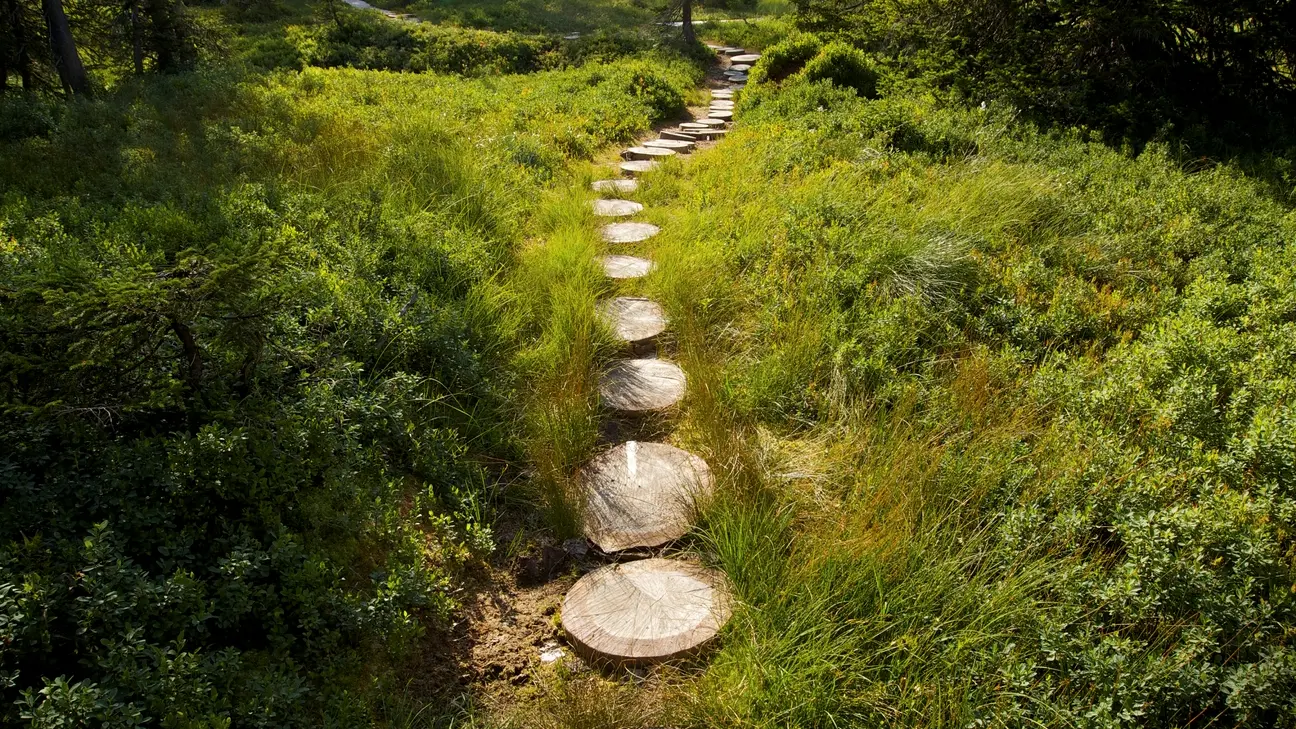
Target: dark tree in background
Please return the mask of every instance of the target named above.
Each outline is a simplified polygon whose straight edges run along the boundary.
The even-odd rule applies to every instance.
[[[142,74],[150,71],[168,73],[192,68],[197,58],[194,29],[183,3],[178,0],[0,0],[0,92],[20,87],[28,91],[61,88],[70,95],[88,95],[92,88],[91,77],[95,71],[111,68]]]
[[[1002,98],[1038,116],[1065,123],[1087,123],[1123,135],[1147,138],[1169,124],[1184,128],[1209,124],[1213,131],[1240,138],[1262,132],[1293,110],[1296,62],[1296,13],[1291,3],[1278,0],[1126,0],[797,0],[797,23],[807,30],[846,35],[863,47],[894,58],[965,92],[973,101]]]
[[[49,41],[54,63],[65,91],[68,95],[90,96],[90,83],[75,42],[61,0],[42,0],[42,8],[48,31]]]

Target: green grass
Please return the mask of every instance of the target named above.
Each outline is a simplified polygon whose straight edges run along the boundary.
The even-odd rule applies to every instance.
[[[1248,723],[1290,719],[1282,696],[1294,684],[1284,636],[1292,618],[1288,469],[1293,451],[1283,369],[1291,355],[1265,344],[1291,335],[1292,298],[1271,283],[1289,280],[1291,217],[1260,185],[1225,167],[1188,175],[1156,148],[1134,158],[1073,135],[1047,136],[1014,122],[1009,111],[943,108],[927,98],[895,93],[879,102],[803,80],[781,90],[753,88],[739,101],[740,124],[725,142],[640,193],[667,230],[652,250],[663,264],[648,286],[669,311],[691,387],[677,437],[713,462],[722,490],[700,526],[696,546],[728,573],[743,604],[710,667],[690,689],[695,724],[757,727],[873,725],[964,726],[977,723],[1106,726],[1136,715],[1155,725],[1181,725],[1193,719]]]
[[[522,482],[544,496],[555,524],[564,520],[565,480],[592,443],[591,365],[604,341],[591,309],[600,284],[584,193],[567,192],[571,172],[609,143],[626,140],[677,109],[699,72],[687,62],[660,54],[561,71],[482,78],[316,69],[257,77],[213,72],[129,81],[91,101],[70,105],[33,99],[4,99],[7,136],[0,144],[0,341],[4,341],[3,479],[11,498],[0,512],[0,589],[6,624],[78,626],[7,634],[4,667],[22,677],[2,689],[4,720],[120,724],[139,714],[289,725],[440,724],[463,713],[437,696],[453,686],[401,690],[428,637],[449,625],[464,576],[493,548],[490,527],[505,484]],[[533,266],[540,248],[555,266]]]

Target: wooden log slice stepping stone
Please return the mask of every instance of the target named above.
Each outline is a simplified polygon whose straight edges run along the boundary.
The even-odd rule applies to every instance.
[[[752,67],[751,65],[743,63],[738,63],[730,66],[728,70],[736,72],[748,72]]]
[[[720,53],[729,56],[736,54],[740,54],[744,52],[742,48],[726,46],[718,49]]]
[[[721,128],[726,123],[724,120],[708,117],[706,118],[696,119],[694,123],[702,125],[704,128],[709,129]]]
[[[617,179],[615,180],[602,180],[596,181],[591,184],[592,189],[597,192],[618,193],[630,193],[634,192],[638,189],[639,185],[638,181],[630,179]]]
[[[730,99],[733,95],[733,91],[729,89],[712,89],[711,94],[712,98],[724,99]]]
[[[654,224],[639,222],[622,222],[605,225],[602,229],[602,238],[609,243],[633,243],[649,239],[660,232],[660,228]]]
[[[730,109],[734,108],[735,102],[731,100],[723,99],[718,99],[710,101],[710,108],[714,109],[719,108]]]
[[[696,145],[694,141],[687,141],[676,139],[663,138],[644,142],[642,146],[653,147],[660,147],[673,150],[679,153],[687,153],[692,151]]]
[[[728,78],[731,82],[738,83],[745,83],[748,79],[748,74],[733,74],[728,76]]]
[[[599,393],[604,404],[616,410],[635,412],[653,411],[667,408],[679,402],[685,394],[687,378],[683,370],[673,363],[655,359],[631,359],[618,361],[599,377]]]
[[[721,138],[727,134],[727,130],[723,129],[710,129],[699,132],[699,138],[707,140],[715,140]]]
[[[713,640],[732,614],[732,601],[723,575],[719,572],[676,560],[653,558],[602,567],[581,578],[569,591],[562,605],[562,625],[575,650],[592,661],[624,666],[652,664],[692,654]]]
[[[656,547],[684,536],[688,532],[697,499],[710,493],[714,482],[710,469],[698,456],[665,444],[630,441],[605,451],[594,458],[581,473],[580,482],[585,495],[584,532],[589,539],[606,553],[639,547]]]
[[[636,160],[623,162],[620,165],[620,169],[625,173],[633,176],[642,174],[656,168],[660,163],[654,161]]]
[[[665,130],[659,133],[663,139],[667,139],[689,141],[695,141],[696,137],[689,133],[684,131],[669,130]]]
[[[606,276],[615,279],[629,279],[640,278],[647,275],[655,265],[647,259],[624,255],[609,255],[602,257],[601,262]]]
[[[626,200],[614,199],[597,199],[590,201],[595,215],[605,217],[622,217],[637,214],[643,210],[643,204]]]
[[[576,40],[582,37],[579,32],[566,33],[568,34],[563,35],[563,40]]]
[[[737,64],[753,64],[760,60],[762,54],[741,54],[740,55],[730,56],[730,62]]]
[[[622,157],[631,160],[651,160],[673,156],[676,154],[673,150],[656,147],[635,146],[627,149],[622,152]]]
[[[712,118],[728,121],[733,118],[733,111],[729,109],[717,109],[710,112]]]
[[[606,323],[612,328],[619,339],[632,344],[649,341],[664,332],[667,326],[667,317],[660,305],[646,298],[628,297],[617,297],[599,305],[599,313]]]
[[[684,122],[679,125],[682,130],[689,133],[694,133],[711,128],[711,125],[705,124],[698,122]]]

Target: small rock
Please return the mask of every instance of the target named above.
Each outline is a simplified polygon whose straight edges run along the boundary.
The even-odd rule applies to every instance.
[[[541,646],[540,652],[540,661],[544,664],[551,664],[561,660],[567,656],[567,650],[555,641],[550,641]]]
[[[569,558],[567,552],[558,547],[547,545],[540,549],[539,554],[532,554],[521,557],[518,561],[517,570],[517,580],[520,585],[526,587],[536,586],[549,581],[561,570]]]
[[[587,555],[589,548],[586,540],[578,538],[564,540],[562,547],[567,554],[575,558],[582,558]]]

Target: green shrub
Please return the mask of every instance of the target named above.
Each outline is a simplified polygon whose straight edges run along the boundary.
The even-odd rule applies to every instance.
[[[778,83],[803,69],[820,51],[822,43],[817,36],[810,34],[796,34],[763,50],[761,58],[753,67],[749,75],[749,83],[755,84],[770,83]]]
[[[874,98],[877,94],[878,74],[863,51],[837,40],[826,45],[803,68],[797,77],[810,82],[828,80],[838,87],[855,89],[856,93],[865,98]]]

